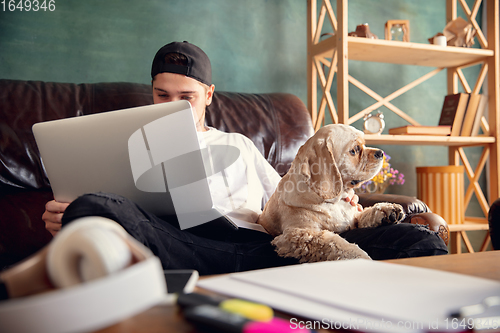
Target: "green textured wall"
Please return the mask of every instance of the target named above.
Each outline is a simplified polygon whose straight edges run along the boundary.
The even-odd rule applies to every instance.
[[[171,41],[189,41],[203,48],[213,62],[214,83],[219,90],[250,92],[286,91],[294,93],[305,100],[306,18],[306,1],[298,0],[267,1],[263,0],[242,1],[226,0],[166,0],[131,1],[127,0],[56,0],[56,10],[52,12],[3,12],[0,7],[0,78],[72,82],[129,81],[143,83],[150,82],[150,65],[155,52],[162,46]]]
[[[201,47],[211,58],[213,66],[213,79],[217,90],[245,92],[288,92],[297,95],[306,103],[306,26],[307,0],[150,0],[146,1],[116,0],[55,0],[56,10],[52,12],[12,12],[0,10],[0,78],[83,83],[121,81],[150,83],[150,64],[156,49],[169,42],[187,40]],[[446,0],[350,0],[348,29],[353,32],[357,24],[368,23],[374,33],[383,39],[385,22],[390,19],[410,19],[412,42],[427,43],[427,39],[444,28]],[[350,61],[350,74],[361,81],[380,95],[385,96],[433,69],[418,67]],[[446,73],[444,71],[392,102],[424,125],[437,125],[443,99],[446,94]],[[392,165],[406,175],[406,185],[391,188],[389,192],[416,195],[416,180],[415,167],[448,164],[446,147],[384,146],[384,150],[392,157]],[[350,98],[351,114],[373,103],[372,99],[351,85]],[[407,124],[382,106],[388,128]],[[467,78],[476,76],[479,68],[470,68],[465,71]],[[481,216],[481,210],[475,204],[467,214]],[[473,165],[477,159],[479,150],[473,150]],[[361,129],[363,124],[359,121],[353,125]],[[336,89],[334,84],[332,91],[334,98]],[[467,0],[470,6],[475,1]]]

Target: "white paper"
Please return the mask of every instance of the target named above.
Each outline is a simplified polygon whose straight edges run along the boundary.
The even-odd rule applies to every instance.
[[[296,265],[234,274],[201,280],[198,286],[234,297],[240,297],[267,304],[276,309],[295,315],[328,324],[348,325],[360,325],[357,329],[376,332],[416,332],[427,331],[440,321],[442,329],[448,328],[445,321],[449,314],[462,306],[479,303],[486,297],[494,295],[500,296],[500,283],[495,281],[435,270],[360,259],[356,260]]]

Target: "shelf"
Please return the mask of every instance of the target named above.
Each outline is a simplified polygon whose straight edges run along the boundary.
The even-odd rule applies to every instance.
[[[440,136],[394,135],[383,135],[365,134],[365,140],[367,145],[422,145],[445,146],[458,146],[462,147],[469,146],[480,146],[495,143],[495,137],[479,136],[473,137],[451,136]]]
[[[347,37],[348,43],[348,59],[362,61],[424,66],[443,68],[454,67],[460,67],[482,61],[486,60],[486,58],[494,56],[493,50],[455,47],[444,47],[430,44],[390,41],[379,39],[371,39],[355,37]],[[322,56],[328,58],[332,56],[332,51],[336,46],[336,36],[332,36],[312,46],[311,52],[313,56]]]
[[[489,230],[489,226],[487,222],[483,223],[468,223],[467,221],[463,224],[448,224],[449,230],[451,232],[470,231],[485,230]]]

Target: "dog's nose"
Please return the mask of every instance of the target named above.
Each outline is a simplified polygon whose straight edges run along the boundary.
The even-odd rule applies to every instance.
[[[383,158],[384,152],[381,150],[379,150],[375,152],[374,156],[376,159],[380,159]]]

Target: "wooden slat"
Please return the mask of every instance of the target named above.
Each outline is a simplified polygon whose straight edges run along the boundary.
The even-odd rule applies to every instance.
[[[460,233],[456,232],[452,232],[450,231],[449,239],[451,240],[449,242],[451,250],[451,254],[460,254],[462,253],[461,240]]]
[[[342,36],[339,43],[336,43],[337,51],[337,111],[339,124],[347,124],[349,117],[349,101],[348,64],[350,49],[348,49],[348,17],[347,13],[348,9],[348,0],[337,0],[337,35],[333,37],[336,38]]]
[[[313,125],[317,120],[317,73],[314,64],[314,57],[312,53],[314,43],[314,37],[316,32],[317,26],[317,20],[316,16],[317,6],[317,0],[308,0],[307,13],[307,96],[307,106],[310,113]]]
[[[476,146],[494,143],[496,139],[493,137],[483,136],[469,137],[453,136],[455,137],[447,136],[427,136],[405,135],[380,135],[366,134],[365,137],[367,144],[374,145],[419,145],[442,146]]]
[[[333,80],[335,69],[331,67],[328,74],[328,78],[325,77],[320,61],[316,58],[315,63],[316,69],[319,77],[323,93],[319,109],[317,122],[314,125],[315,131],[319,130],[324,120],[326,106],[328,106],[331,118],[334,123],[338,123],[338,117],[330,91]],[[334,61],[336,58],[336,54],[333,57]],[[336,61],[333,62],[336,63]]]
[[[465,231],[461,231],[460,234],[463,240],[468,252],[470,253],[474,253],[475,252]]]
[[[495,54],[493,58],[488,58],[488,64],[489,68],[488,73],[488,120],[490,129],[489,134],[498,138],[500,134],[500,73],[498,67],[500,63],[500,28],[499,24],[500,10],[500,5],[498,0],[486,0],[487,12],[487,33],[489,50]],[[489,198],[491,202],[500,196],[500,179],[499,175],[500,167],[500,141],[490,146],[489,173],[488,181],[489,191]]]
[[[475,193],[481,207],[485,216],[488,216],[489,204],[484,194],[482,189],[479,184],[479,178],[485,166],[489,156],[489,148],[485,147],[478,163],[474,172],[465,154],[465,152],[462,147],[458,149],[461,158],[467,173],[470,183],[465,195],[464,204],[467,208],[473,193]]]
[[[459,77],[460,82],[461,82],[465,92],[467,93],[471,93],[471,89],[461,69],[457,69],[458,79]]]
[[[475,175],[474,171],[467,158],[463,149],[464,148],[458,148],[458,152],[461,158],[465,169],[468,176],[469,180],[473,180],[473,179]]]
[[[447,0],[446,3],[446,23],[447,23],[457,18],[457,4],[456,0]]]
[[[338,25],[337,20],[333,11],[333,9],[329,0],[324,0],[323,2],[325,7],[326,7],[328,14],[332,27],[333,31],[335,32],[337,31],[337,27]]]
[[[481,128],[482,128],[484,133],[489,134],[490,132],[490,128],[488,122],[484,116],[482,116],[481,119]]]
[[[316,57],[315,59],[319,61],[322,64],[328,67],[331,67],[332,63],[333,62],[329,60],[324,57]]]
[[[320,13],[318,17],[318,21],[313,38],[313,42],[314,44],[318,43],[321,37],[322,28],[324,23],[324,21],[326,14],[326,8],[324,4],[323,4],[321,8]]]
[[[481,244],[480,252],[486,251],[488,247],[491,242],[491,239],[489,231],[488,231],[486,236],[484,240],[482,246]]]
[[[472,92],[472,93],[477,94],[481,93],[480,92],[480,90],[483,84],[485,79],[488,72],[488,64],[486,63],[485,62],[481,68],[480,72],[476,81],[476,84]]]
[[[465,219],[466,222],[468,223],[483,224],[488,223],[488,219],[485,217],[476,217],[466,216]]]
[[[450,233],[451,232],[471,231],[484,230],[488,230],[488,224],[467,223],[467,219],[464,224],[450,224],[448,225]]]
[[[322,57],[318,57],[315,61],[316,66],[319,76],[323,92],[323,95],[320,103],[318,115],[318,120],[314,126],[316,132],[324,124],[325,118],[325,109],[328,105],[329,112],[333,123],[339,123],[337,110],[336,109],[330,91],[333,80],[334,75],[337,70],[336,63],[337,65],[337,57],[336,50],[334,50],[334,54],[332,57],[332,61],[328,61]],[[325,79],[324,72],[321,68],[320,64],[323,64],[331,68],[328,75],[328,79]],[[331,67],[333,63],[335,66]]]

